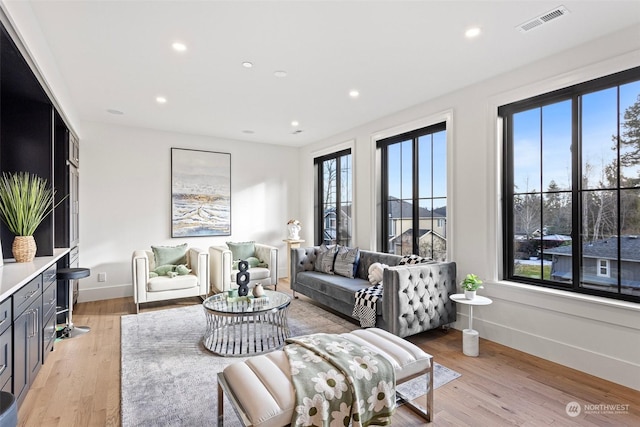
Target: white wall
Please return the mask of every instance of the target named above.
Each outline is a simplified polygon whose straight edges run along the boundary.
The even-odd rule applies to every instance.
[[[190,245],[205,248],[211,245],[224,245],[226,241],[240,241],[251,240],[279,247],[279,276],[286,276],[286,222],[293,217],[297,217],[298,178],[297,148],[260,144],[86,122],[82,123],[80,182],[80,265],[92,269],[92,276],[81,281],[79,301],[86,301],[132,295],[131,280],[131,257],[133,250],[149,248],[153,245],[171,245],[186,242]],[[231,215],[232,235],[224,237],[171,238],[171,176],[170,153],[172,147],[231,153]],[[107,282],[96,282],[100,272],[107,272]]]
[[[329,152],[349,140],[354,152],[354,176],[355,244],[365,249],[375,249],[376,223],[376,192],[373,188],[379,179],[375,165],[375,140],[379,134],[395,129],[407,131],[407,127],[437,123],[447,117],[451,118],[449,132],[449,186],[448,190],[450,259],[457,261],[459,278],[473,271],[488,282],[482,293],[494,300],[493,305],[474,309],[474,328],[480,331],[482,337],[640,390],[640,305],[516,284],[500,280],[501,241],[500,230],[500,154],[497,130],[497,106],[640,65],[640,27],[633,27],[559,55],[422,104],[303,148],[300,153],[300,165],[311,165],[316,154]],[[305,223],[313,222],[313,176],[310,168],[300,167],[300,219]],[[456,328],[467,328],[467,307],[459,307]],[[305,235],[306,241],[312,241],[312,235]],[[473,72],[473,64],[469,64],[469,72]]]

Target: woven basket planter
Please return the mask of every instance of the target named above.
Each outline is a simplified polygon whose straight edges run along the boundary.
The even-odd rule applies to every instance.
[[[12,252],[17,263],[29,262],[33,261],[36,253],[37,248],[35,240],[33,236],[15,236],[12,247]]]

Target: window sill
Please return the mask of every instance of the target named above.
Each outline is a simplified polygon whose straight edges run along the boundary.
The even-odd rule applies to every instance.
[[[546,311],[551,311],[631,328],[640,329],[637,319],[640,312],[640,304],[626,301],[614,300],[601,297],[548,288],[508,281],[487,282],[483,293],[495,300],[502,301],[507,304],[511,303],[527,305]]]

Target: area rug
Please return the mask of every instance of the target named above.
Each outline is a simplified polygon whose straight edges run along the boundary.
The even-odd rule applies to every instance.
[[[201,342],[206,326],[204,311],[199,305],[121,316],[121,407],[123,427],[142,426],[178,426],[215,425],[217,413],[217,385],[216,374],[229,364],[246,358],[229,358],[217,357],[204,348]],[[293,299],[288,313],[291,335],[296,336],[319,332],[342,333],[356,329],[357,325],[301,299]],[[410,400],[425,394],[424,376],[398,386],[398,390]],[[460,376],[456,372],[436,363],[434,367],[434,389]],[[241,425],[230,405],[225,398],[225,426],[236,426]]]

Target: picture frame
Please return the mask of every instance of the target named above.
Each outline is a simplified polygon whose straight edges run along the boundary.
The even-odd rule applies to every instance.
[[[191,149],[171,148],[171,237],[188,237],[231,236],[231,154],[218,152]]]

